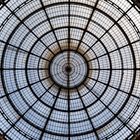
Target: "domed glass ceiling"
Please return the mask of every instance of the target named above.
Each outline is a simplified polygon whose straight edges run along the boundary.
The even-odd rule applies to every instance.
[[[5,1],[1,0],[0,9],[0,99],[0,133],[3,138],[9,140],[101,140],[123,140],[130,139],[139,131],[140,121],[140,30],[140,9],[130,0],[9,0]]]

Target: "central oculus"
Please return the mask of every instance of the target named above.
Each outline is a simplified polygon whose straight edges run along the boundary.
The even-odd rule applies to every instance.
[[[56,54],[52,59],[49,65],[49,71],[51,79],[55,82],[54,83],[60,87],[65,88],[76,88],[80,86],[85,80],[87,77],[88,69],[88,65],[85,58],[79,52],[72,50],[65,50]]]
[[[69,74],[72,70],[71,66],[66,66],[65,69],[65,71]]]

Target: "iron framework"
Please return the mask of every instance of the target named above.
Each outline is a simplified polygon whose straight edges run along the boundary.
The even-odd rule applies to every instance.
[[[67,140],[120,140],[131,139],[139,132],[140,126],[140,11],[138,1],[124,0],[32,0],[1,0],[0,5],[0,89],[0,136],[8,140]]]

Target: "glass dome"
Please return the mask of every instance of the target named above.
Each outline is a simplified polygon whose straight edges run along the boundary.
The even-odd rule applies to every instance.
[[[140,128],[140,15],[139,2],[128,0],[4,0],[0,0],[0,136],[7,140],[123,140],[130,139],[138,133]]]

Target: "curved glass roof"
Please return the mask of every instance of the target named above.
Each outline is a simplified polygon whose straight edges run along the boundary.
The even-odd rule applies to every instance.
[[[130,0],[5,0],[0,1],[0,95],[0,137],[9,140],[101,140],[120,140],[131,139],[139,131],[140,121],[140,29],[140,9]]]

